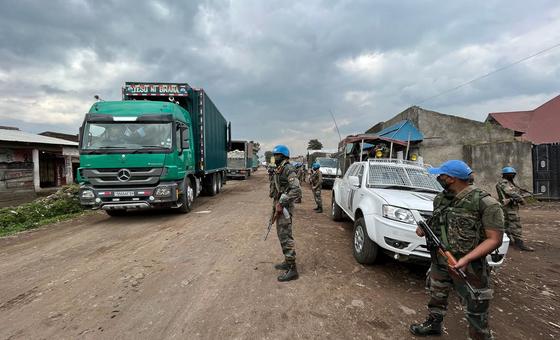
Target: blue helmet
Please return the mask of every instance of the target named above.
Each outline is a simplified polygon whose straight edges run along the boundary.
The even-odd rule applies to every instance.
[[[319,169],[320,168],[320,164],[317,162],[316,162],[312,164],[312,169],[315,170]]]
[[[439,175],[443,174],[463,180],[468,180],[472,172],[471,168],[464,162],[460,160],[451,160],[445,162],[438,168],[429,168],[428,171],[431,174]]]
[[[285,156],[285,157],[289,157],[289,150],[287,146],[283,145],[276,145],[273,149],[272,153],[275,154],[281,154]]]
[[[515,168],[508,166],[507,166],[502,169],[502,174],[516,174],[516,172]]]

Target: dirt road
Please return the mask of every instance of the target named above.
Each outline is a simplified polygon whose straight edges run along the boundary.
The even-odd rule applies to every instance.
[[[185,339],[280,339],[284,338],[377,339],[409,339],[408,324],[424,318],[427,295],[423,287],[424,268],[386,260],[376,266],[364,267],[356,263],[351,254],[352,222],[333,222],[328,218],[329,209],[323,214],[314,214],[311,194],[306,186],[303,204],[297,206],[294,226],[300,279],[289,283],[277,283],[273,263],[282,260],[279,244],[273,232],[266,242],[262,240],[270,207],[267,178],[262,170],[245,181],[229,181],[222,193],[213,198],[201,198],[196,202],[194,211],[186,215],[163,213],[139,213],[120,218],[111,218],[101,213],[0,240],[0,339],[97,339],[101,338],[152,339],[170,338]],[[491,308],[491,324],[499,339],[560,339],[560,301],[558,296],[560,279],[560,205],[547,204],[522,210],[530,241],[538,250],[530,255],[511,250],[506,264],[495,276],[496,296]],[[446,339],[463,339],[466,328],[458,302],[454,296],[446,322]],[[330,190],[323,192],[326,207],[330,201]]]

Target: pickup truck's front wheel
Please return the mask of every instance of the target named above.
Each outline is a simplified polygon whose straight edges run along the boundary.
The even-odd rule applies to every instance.
[[[367,234],[367,232],[364,219],[361,217],[356,219],[354,225],[354,241],[353,254],[358,263],[363,264],[373,264],[377,258],[379,247],[371,240]]]

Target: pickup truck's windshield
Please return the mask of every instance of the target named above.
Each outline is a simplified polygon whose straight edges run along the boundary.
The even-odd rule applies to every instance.
[[[396,164],[381,164],[369,163],[369,174],[367,184],[369,186],[379,188],[401,188],[405,190],[412,190],[434,192],[439,192],[443,190],[442,188],[435,178],[435,177],[429,174],[426,169],[418,167],[409,167]]]
[[[317,161],[319,163],[321,167],[332,168],[337,168],[337,160],[332,158],[318,158]]]
[[[146,148],[171,149],[172,145],[172,123],[101,123],[92,123],[86,123],[82,137],[82,150],[89,150],[112,149],[141,149]]]

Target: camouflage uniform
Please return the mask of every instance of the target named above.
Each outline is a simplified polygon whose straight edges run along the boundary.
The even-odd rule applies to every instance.
[[[495,185],[499,199],[503,206],[505,218],[505,231],[508,236],[514,240],[522,241],[522,226],[520,222],[519,211],[519,204],[524,204],[524,200],[520,189],[513,183],[505,179],[503,179]],[[506,205],[506,199],[509,200]]]
[[[288,210],[291,217],[287,219],[282,213],[276,221],[277,233],[284,256],[286,264],[295,264],[296,257],[295,246],[292,231],[292,219],[294,208],[294,201],[301,197],[301,189],[294,167],[289,164],[288,160],[284,160],[275,170],[274,175],[270,185],[270,197],[273,198],[273,210],[279,201],[281,195],[284,194],[288,196],[288,203],[284,205]]]
[[[310,178],[312,189],[312,193],[313,191],[315,201],[317,205],[317,208],[322,209],[321,186],[322,188],[322,174],[319,169],[315,170],[314,170]]]
[[[477,188],[472,184],[455,196],[448,192],[438,194],[434,201],[434,213],[430,223],[435,233],[457,259],[462,257],[474,249],[486,238],[485,229],[493,229],[503,231],[504,225],[503,213],[499,203],[487,193]],[[470,283],[482,293],[479,299],[474,299],[469,292],[464,281],[450,274],[446,261],[441,255],[432,254],[432,264],[430,270],[430,292],[431,298],[428,304],[429,313],[437,320],[442,320],[447,310],[449,289],[453,286],[459,295],[466,310],[466,318],[469,324],[468,334],[471,339],[492,339],[488,324],[488,312],[492,291],[489,287],[489,268],[485,258],[481,258],[471,262],[466,268],[467,275],[472,275],[477,279]]]

